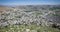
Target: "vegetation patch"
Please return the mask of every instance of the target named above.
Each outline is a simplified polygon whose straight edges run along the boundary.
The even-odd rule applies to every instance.
[[[28,32],[26,31],[31,32],[60,32],[60,30],[55,28],[43,26],[31,25],[11,25],[4,27],[0,27],[0,32]]]

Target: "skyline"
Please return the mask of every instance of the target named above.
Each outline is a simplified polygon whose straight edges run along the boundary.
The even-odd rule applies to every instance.
[[[55,5],[59,4],[60,6],[60,0],[0,0],[0,5]]]

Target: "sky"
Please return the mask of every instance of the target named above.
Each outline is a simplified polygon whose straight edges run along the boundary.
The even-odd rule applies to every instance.
[[[60,0],[0,0],[0,5],[55,5],[60,4]]]

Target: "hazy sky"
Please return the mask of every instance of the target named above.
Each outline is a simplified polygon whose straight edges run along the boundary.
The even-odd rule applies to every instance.
[[[0,0],[0,5],[53,5],[60,4],[60,0]]]

